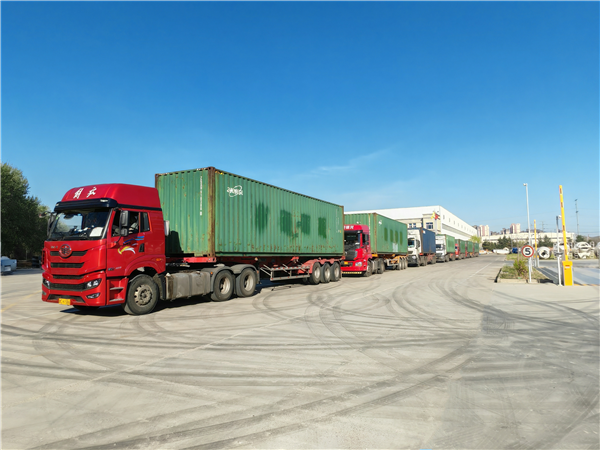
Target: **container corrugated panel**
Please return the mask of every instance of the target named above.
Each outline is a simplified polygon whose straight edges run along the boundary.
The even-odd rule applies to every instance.
[[[459,252],[460,254],[465,253],[465,241],[461,240],[462,239],[457,239],[456,242],[459,246]]]
[[[455,249],[455,239],[453,236],[447,235],[446,236],[446,246],[447,252],[451,252],[450,253]]]
[[[473,241],[467,241],[467,251],[470,253],[472,253],[474,248],[473,243]]]
[[[353,224],[369,225],[372,253],[380,255],[406,255],[408,250],[407,229],[407,225],[376,213],[361,213],[357,214],[344,214],[344,224],[350,225]]]
[[[156,175],[156,186],[159,191],[165,220],[169,220],[171,232],[167,242],[167,253],[172,255],[181,254],[192,254],[196,256],[263,256],[267,255],[340,257],[343,253],[343,207],[243,177],[211,168],[186,171]]]

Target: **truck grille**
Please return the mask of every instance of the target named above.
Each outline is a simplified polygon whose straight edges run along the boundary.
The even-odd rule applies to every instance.
[[[87,252],[87,250],[81,250],[83,251],[73,252],[69,255],[69,259],[72,256],[82,256],[86,254]],[[60,256],[60,253],[58,252],[50,252],[50,255],[53,256]]]
[[[58,275],[54,274],[53,277],[55,279],[65,279],[78,280],[83,278],[83,275]]]
[[[51,268],[82,268],[84,263],[51,263]]]
[[[69,257],[72,256],[84,256],[87,252],[87,250],[83,251],[73,251]],[[57,251],[52,251],[50,252],[51,256],[61,256],[59,252]]]
[[[84,289],[85,283],[75,284],[54,283],[50,283],[49,289],[53,289],[57,290],[76,291],[83,291]]]

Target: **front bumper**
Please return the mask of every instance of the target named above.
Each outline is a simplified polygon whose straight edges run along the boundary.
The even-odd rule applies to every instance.
[[[99,306],[103,306],[107,304],[107,298],[106,293],[108,284],[106,279],[106,275],[104,271],[100,271],[84,275],[80,278],[72,279],[57,278],[47,272],[43,272],[42,293],[42,301],[64,305]],[[89,281],[100,279],[99,285],[88,289],[86,285]]]
[[[361,274],[367,271],[368,265],[367,261],[343,261],[341,265],[341,269],[343,273],[353,274]]]

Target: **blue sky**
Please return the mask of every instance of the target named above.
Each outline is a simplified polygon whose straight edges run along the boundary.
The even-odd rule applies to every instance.
[[[575,202],[578,198],[580,233],[599,235],[599,2],[419,2],[415,3],[231,2],[1,2],[2,160],[21,169],[30,182],[31,192],[51,207],[70,187],[115,182],[153,186],[155,173],[211,166],[343,205],[346,210],[441,205],[471,224],[488,224],[497,231],[513,222],[527,223],[524,181],[528,183],[531,218],[551,230],[560,211],[558,185],[564,185],[567,231],[576,231]]]

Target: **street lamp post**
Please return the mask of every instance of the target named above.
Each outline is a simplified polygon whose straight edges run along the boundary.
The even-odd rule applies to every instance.
[[[529,211],[528,190],[528,183],[523,183],[526,189],[527,212],[528,222],[528,242],[530,246],[532,244],[531,240],[530,219]],[[531,277],[532,265],[531,258],[528,258],[529,274],[529,283],[531,283]]]

